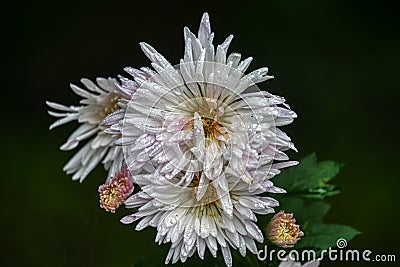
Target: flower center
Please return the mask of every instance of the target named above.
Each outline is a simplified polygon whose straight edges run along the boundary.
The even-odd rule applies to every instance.
[[[114,112],[120,108],[118,104],[118,102],[121,98],[121,96],[115,93],[110,93],[106,101],[107,101],[104,106],[103,110],[100,111],[100,113],[101,117],[105,118],[105,117]]]
[[[225,130],[219,122],[213,119],[205,117],[202,117],[202,120],[205,138],[207,139],[218,140],[225,132]]]
[[[277,235],[278,239],[288,242],[292,240],[296,237],[297,233],[297,228],[296,230],[294,226],[293,228],[293,224],[289,222],[282,222],[277,230],[276,237]]]
[[[189,113],[191,117],[187,118],[185,125],[182,128],[191,132],[194,128],[194,123],[193,114],[198,113],[201,119],[203,125],[204,135],[205,138],[212,141],[218,140],[222,140],[227,137],[227,132],[223,124],[222,119],[225,111],[221,103],[217,102],[217,100],[212,98],[201,97],[197,97],[189,100],[181,104],[182,111],[185,113]]]
[[[203,196],[198,202],[199,205],[201,210],[202,210],[212,205],[213,205],[217,204],[218,198],[219,198],[216,190],[213,184],[211,182],[208,186],[206,191]],[[193,187],[193,198],[197,200],[196,196],[198,191],[200,178],[199,179],[199,175],[195,175],[189,187]]]

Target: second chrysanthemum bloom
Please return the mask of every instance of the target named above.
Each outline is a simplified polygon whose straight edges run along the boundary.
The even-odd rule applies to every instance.
[[[80,79],[86,89],[81,88],[71,83],[71,89],[75,93],[83,98],[78,106],[67,106],[53,102],[47,101],[47,105],[56,111],[48,111],[50,115],[60,118],[49,127],[51,129],[72,121],[77,121],[80,125],[68,138],[66,142],[59,148],[66,151],[75,149],[82,142],[86,142],[84,146],[74,155],[64,167],[64,171],[68,174],[73,174],[72,179],[83,182],[89,174],[98,164],[103,163],[105,168],[109,171],[108,179],[121,169],[123,157],[121,148],[113,145],[117,137],[104,133],[105,127],[101,126],[100,124],[104,118],[119,109],[118,102],[124,99],[130,99],[131,92],[121,88],[119,83],[114,79],[97,78],[97,84],[87,79]]]

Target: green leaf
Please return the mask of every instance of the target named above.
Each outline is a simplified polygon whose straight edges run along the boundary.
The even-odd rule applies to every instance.
[[[274,184],[287,190],[289,194],[292,194],[306,198],[320,199],[340,193],[339,190],[333,185],[329,183],[334,176],[336,176],[340,169],[341,164],[333,161],[329,161],[317,162],[316,154],[312,154],[301,160],[299,165],[283,170],[279,175],[274,178]]]
[[[330,208],[329,204],[323,201],[319,200],[308,201],[298,197],[282,195],[276,198],[280,203],[280,209],[284,210],[287,213],[293,213],[295,218],[297,222],[304,226],[309,223],[321,222],[323,216],[327,213]]]
[[[326,249],[329,247],[336,247],[336,242],[340,239],[344,239],[347,241],[349,241],[359,234],[361,233],[350,226],[331,224],[320,224],[310,224],[305,231],[305,234],[296,246],[296,248],[310,248],[312,247],[322,249],[320,250]]]

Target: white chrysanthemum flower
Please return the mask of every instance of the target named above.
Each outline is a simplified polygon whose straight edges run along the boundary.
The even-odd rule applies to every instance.
[[[201,170],[200,184],[205,184],[217,178],[223,179],[226,173],[236,176],[249,184],[250,191],[256,190],[264,181],[279,173],[279,169],[296,164],[294,161],[287,161],[288,157],[283,151],[290,149],[295,149],[289,137],[277,127],[290,124],[297,115],[284,103],[285,99],[257,89],[255,84],[273,78],[267,75],[268,68],[258,69],[246,75],[244,73],[253,58],[240,61],[241,56],[237,53],[227,54],[228,47],[233,37],[229,36],[224,42],[215,49],[212,43],[214,35],[211,31],[208,15],[204,14],[197,37],[186,28],[184,29],[185,45],[185,54],[179,66],[174,68],[164,57],[148,44],[141,42],[141,47],[152,63],[154,70],[145,67],[140,70],[132,68],[124,69],[133,77],[139,88],[127,105],[124,119],[112,115],[105,119],[105,125],[112,126],[105,131],[123,137],[116,143],[124,145],[126,160],[129,169],[137,173],[144,169],[149,172],[157,172],[169,179],[177,176],[181,171],[185,172],[180,183],[187,185],[192,181],[194,174]],[[199,190],[198,200],[205,191]]]
[[[240,60],[241,56],[237,53],[226,55],[232,35],[215,49],[208,16],[204,14],[197,37],[185,27],[185,54],[179,65],[174,67],[150,45],[142,43],[141,48],[151,60],[153,68],[125,69],[133,78],[133,82],[138,88],[130,101],[124,101],[122,109],[108,116],[103,123],[107,133],[122,136],[115,142],[123,147],[126,164],[133,174],[146,172],[132,177],[142,190],[126,201],[127,208],[139,208],[137,213],[126,217],[122,221],[127,224],[140,219],[137,230],[150,226],[157,227],[156,241],[172,243],[166,262],[184,261],[196,251],[203,257],[206,246],[214,256],[220,248],[229,267],[232,263],[230,248],[238,249],[243,256],[248,248],[252,253],[258,253],[254,241],[263,242],[263,236],[256,224],[255,213],[262,214],[271,213],[278,202],[272,198],[259,196],[263,193],[285,193],[283,189],[274,187],[270,179],[279,173],[279,169],[296,164],[283,152],[289,149],[295,149],[289,137],[277,127],[290,124],[296,116],[285,103],[283,98],[258,90],[255,84],[273,78],[267,75],[268,68],[263,68],[244,74],[252,59]]]
[[[87,176],[100,162],[104,164],[105,169],[109,170],[109,178],[120,170],[123,157],[121,148],[113,145],[117,137],[104,133],[105,127],[99,125],[105,117],[118,109],[118,102],[122,99],[129,99],[131,95],[126,86],[122,88],[115,79],[97,78],[97,85],[87,79],[80,80],[85,86],[87,90],[78,87],[78,86],[71,84],[71,88],[75,93],[83,98],[80,102],[81,106],[66,106],[56,103],[50,102],[46,102],[48,106],[57,111],[48,111],[51,116],[61,117],[50,126],[50,130],[56,127],[72,121],[77,121],[81,124],[70,136],[66,142],[59,148],[62,150],[71,150],[77,147],[81,141],[87,140],[86,144],[75,154],[63,168],[69,174],[73,174],[72,179],[82,182]]]
[[[184,262],[197,251],[200,258],[204,258],[205,249],[208,248],[213,256],[217,257],[217,250],[221,250],[227,267],[232,265],[231,247],[239,251],[242,256],[246,256],[246,249],[255,254],[257,250],[255,241],[263,243],[263,234],[255,223],[257,220],[255,214],[265,214],[274,212],[273,207],[279,205],[277,201],[269,197],[258,196],[265,192],[277,192],[281,190],[273,186],[272,182],[267,180],[253,192],[249,192],[247,184],[241,180],[239,181],[228,175],[228,183],[222,186],[214,186],[215,181],[209,184],[202,198],[198,200],[196,196],[200,186],[200,177],[196,174],[191,182],[186,188],[175,184],[181,179],[177,177],[167,180],[162,176],[155,174],[141,174],[133,177],[135,182],[140,186],[141,191],[128,198],[125,203],[127,208],[138,208],[138,212],[124,217],[121,221],[127,224],[140,220],[136,227],[138,231],[150,226],[155,227],[157,231],[156,242],[163,243],[171,242],[171,247],[166,259],[166,264],[170,262],[174,263],[180,260]]]

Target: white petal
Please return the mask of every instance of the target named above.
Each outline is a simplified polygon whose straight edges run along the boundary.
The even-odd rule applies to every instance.
[[[232,258],[231,253],[229,247],[221,247],[221,249],[225,263],[228,267],[232,266]]]

